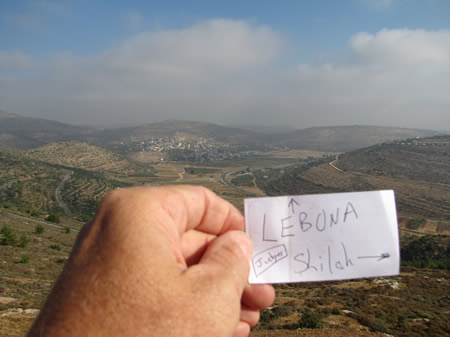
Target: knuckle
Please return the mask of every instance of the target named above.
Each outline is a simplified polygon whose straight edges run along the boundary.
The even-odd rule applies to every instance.
[[[108,208],[112,206],[117,206],[118,203],[123,199],[124,191],[124,190],[119,188],[113,190],[109,192],[104,196],[103,197],[100,203],[99,208]]]

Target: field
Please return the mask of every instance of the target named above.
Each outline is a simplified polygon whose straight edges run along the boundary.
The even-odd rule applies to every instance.
[[[369,154],[360,152],[338,156],[336,162],[336,154],[305,151],[282,151],[256,154],[242,160],[213,162],[198,164],[160,161],[151,165],[96,148],[98,160],[94,157],[87,161],[71,161],[74,143],[69,145],[49,146],[33,153],[15,152],[0,152],[2,163],[0,174],[0,228],[7,226],[14,234],[15,244],[0,244],[0,336],[23,336],[32,322],[68,256],[82,222],[92,215],[99,200],[108,191],[121,186],[142,185],[195,184],[206,186],[242,210],[244,197],[257,195],[298,194],[378,189],[395,189],[398,205],[402,250],[406,256],[419,247],[422,254],[413,254],[409,265],[403,265],[401,275],[394,277],[347,281],[276,285],[277,299],[272,307],[262,312],[261,321],[252,333],[253,337],[272,336],[383,336],[387,333],[397,336],[447,336],[450,332],[450,311],[448,254],[450,226],[448,181],[438,178],[438,172],[448,172],[446,164],[441,167],[440,157],[434,158],[434,171],[427,177],[421,168],[426,166],[426,160],[414,150],[416,169],[408,161],[409,175],[405,174],[404,168],[386,162],[388,156],[383,154],[384,166],[371,171],[357,162],[367,162],[367,156],[382,150],[387,153],[393,149],[384,146]],[[73,172],[59,192],[73,215],[65,215],[54,194],[68,172]],[[77,149],[92,150],[87,145],[75,143]],[[49,215],[56,215],[60,224],[50,222]],[[43,226],[43,234],[36,229],[39,224]],[[406,161],[408,157],[404,152],[401,158]],[[389,174],[379,174],[383,170]]]

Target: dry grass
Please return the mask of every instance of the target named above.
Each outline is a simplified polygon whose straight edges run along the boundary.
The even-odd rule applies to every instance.
[[[35,222],[13,218],[1,211],[0,216],[0,227],[6,225],[13,229],[17,237],[23,234],[28,238],[28,244],[25,248],[6,246],[0,246],[0,336],[24,336],[38,312],[56,279],[61,271],[74,243],[77,233],[73,232],[66,234],[65,230],[49,226],[44,226],[44,234],[35,234]],[[73,222],[65,222],[61,225],[73,228],[81,227]],[[29,261],[25,263],[20,263],[24,255],[29,256]]]

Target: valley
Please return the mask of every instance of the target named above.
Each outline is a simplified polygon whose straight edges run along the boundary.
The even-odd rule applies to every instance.
[[[65,125],[40,123],[42,130],[30,132],[31,122],[25,121],[24,129],[20,128],[20,118],[0,116],[0,140],[9,139],[0,145],[0,241],[0,336],[23,336],[61,270],[82,224],[91,218],[102,196],[112,189],[129,186],[152,186],[172,184],[193,184],[205,186],[243,211],[243,199],[247,197],[394,189],[397,202],[403,260],[401,274],[395,277],[333,282],[276,285],[277,300],[271,308],[262,312],[261,321],[250,336],[381,336],[386,333],[397,336],[446,336],[450,331],[449,265],[450,255],[450,137],[431,133],[429,138],[417,131],[372,129],[378,136],[357,127],[318,129],[314,135],[310,129],[302,139],[296,130],[283,134],[270,135],[196,122],[170,121],[142,127],[113,130],[73,129],[65,134]],[[19,146],[10,141],[13,136]],[[349,130],[355,131],[350,138]],[[8,128],[4,122],[8,118]]]

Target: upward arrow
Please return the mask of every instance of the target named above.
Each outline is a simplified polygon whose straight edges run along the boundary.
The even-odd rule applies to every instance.
[[[292,207],[291,208],[292,213],[296,213],[294,211],[294,202],[298,207],[299,205],[298,201],[297,203],[292,197],[288,205],[288,207]]]

